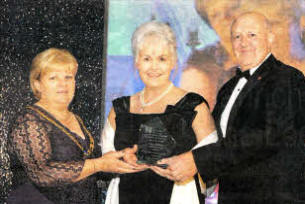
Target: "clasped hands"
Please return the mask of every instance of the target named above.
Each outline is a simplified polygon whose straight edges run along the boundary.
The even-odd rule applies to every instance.
[[[148,165],[141,164],[137,164],[137,158],[135,154],[137,151],[137,145],[135,145],[131,148],[126,148],[122,150],[118,151],[111,151],[106,153],[101,157],[99,158],[98,167],[100,171],[106,172],[123,174],[124,173],[133,173],[145,170],[149,168]]]
[[[126,148],[123,150],[115,152],[110,152],[103,155],[104,158],[110,156],[112,157],[112,161],[113,168],[112,172],[121,173],[132,173],[150,169],[161,176],[174,181],[179,182],[183,182],[194,176],[198,172],[193,158],[192,152],[188,152],[175,156],[169,158],[163,159],[157,162],[159,164],[166,164],[168,168],[164,169],[155,165],[139,164],[137,162],[137,158],[135,153],[137,152],[137,145],[135,145],[131,148]],[[115,154],[115,159],[113,159],[113,155],[110,154]]]

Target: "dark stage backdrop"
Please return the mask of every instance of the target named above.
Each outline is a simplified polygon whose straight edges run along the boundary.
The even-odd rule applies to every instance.
[[[104,4],[103,0],[54,0],[50,1],[42,0],[1,0],[0,7],[0,98],[0,114],[1,118],[0,133],[0,204],[7,193],[10,180],[10,173],[8,168],[9,160],[6,153],[7,145],[7,139],[10,127],[17,113],[23,109],[28,104],[35,102],[33,95],[30,90],[29,81],[29,69],[31,61],[36,54],[50,47],[64,48],[70,51],[76,58],[79,64],[79,68],[77,76],[77,86],[75,98],[71,105],[71,109],[81,116],[94,137],[99,140],[101,125],[104,109],[103,99],[104,95],[103,84],[104,83],[103,64],[104,12]]]

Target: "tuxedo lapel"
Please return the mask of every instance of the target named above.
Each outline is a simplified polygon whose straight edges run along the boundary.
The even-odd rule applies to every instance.
[[[224,136],[220,127],[220,123],[221,115],[225,108],[234,89],[238,81],[237,77],[234,77],[224,85],[220,91],[219,91],[217,99],[217,102],[213,110],[213,112],[212,114],[215,121],[215,124],[218,132],[219,138],[222,138]]]
[[[272,56],[274,55],[270,55],[270,56],[254,73],[249,79],[235,101],[230,113],[227,126],[226,135],[229,135],[231,130],[232,130],[232,123],[237,116],[240,109],[245,99],[252,90],[266,77],[276,62],[276,59]]]
[[[225,90],[224,89],[220,95],[219,94],[219,99],[220,99],[215,106],[214,111],[217,116],[221,114],[226,106],[233,91],[238,81],[239,80],[233,79],[233,81],[229,84],[228,85]]]

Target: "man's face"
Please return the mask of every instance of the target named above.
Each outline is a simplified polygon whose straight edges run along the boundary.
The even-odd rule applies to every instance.
[[[301,6],[298,0],[270,0],[266,1],[260,0],[236,0],[232,1],[224,0],[196,0],[196,8],[202,16],[207,16],[211,25],[215,30],[219,36],[222,44],[232,58],[231,59],[236,63],[230,41],[230,30],[229,28],[234,18],[245,12],[254,11],[265,14],[272,26],[272,31],[274,34],[274,39],[272,45],[272,52],[275,56],[277,58],[285,63],[296,67],[305,70],[305,53],[301,61],[297,61],[294,53],[292,51],[302,49],[305,47],[296,41],[297,45],[293,45],[292,42],[297,36],[292,34],[293,32],[297,32],[297,30],[291,27],[293,19],[295,19],[295,8]]]
[[[233,51],[237,61],[243,71],[254,67],[259,65],[265,58],[270,51],[271,40],[272,40],[268,30],[267,25],[263,17],[257,14],[253,13],[251,14],[247,14],[242,16],[238,18],[232,27],[231,35],[231,39]]]

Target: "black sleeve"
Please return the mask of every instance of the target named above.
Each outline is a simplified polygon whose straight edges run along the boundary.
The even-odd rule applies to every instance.
[[[13,129],[11,135],[11,142],[15,153],[22,164],[27,174],[32,181],[38,185],[43,186],[54,186],[66,183],[72,183],[74,179],[78,177],[82,170],[85,161],[74,161],[62,162],[52,161],[52,151],[48,134],[51,130],[49,126],[30,113],[26,113],[17,119],[17,125]]]
[[[300,72],[295,72],[289,77],[285,77],[286,79],[273,84],[267,87],[261,95],[261,100],[264,105],[264,111],[253,110],[257,116],[249,119],[249,124],[244,127],[240,127],[235,133],[232,138],[225,138],[220,140],[216,143],[205,146],[192,151],[197,168],[203,179],[206,181],[219,177],[227,173],[233,168],[246,162],[252,162],[258,159],[263,159],[276,153],[281,148],[304,148],[305,100],[305,84],[304,77]]]

